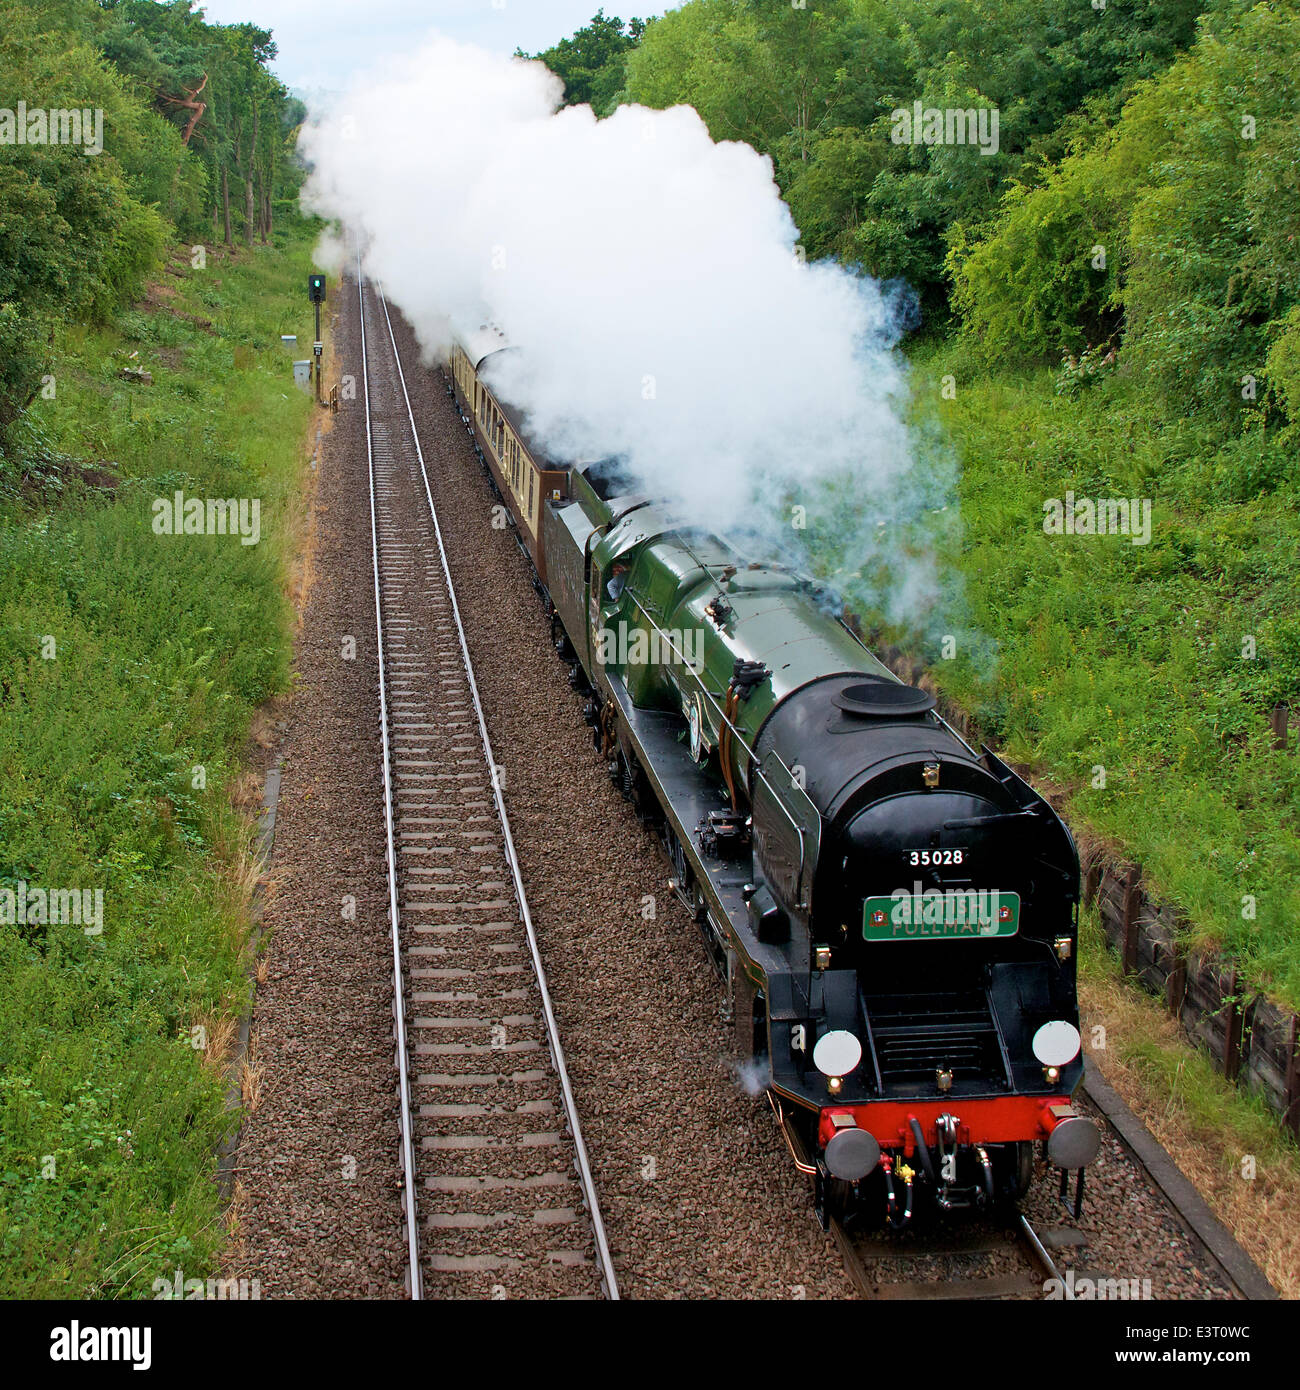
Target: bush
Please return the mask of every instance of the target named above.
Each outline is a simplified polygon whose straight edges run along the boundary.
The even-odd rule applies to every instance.
[[[951,230],[948,264],[965,328],[987,362],[1011,355],[1029,358],[1076,351],[1116,330],[1123,312],[1122,364],[1141,378],[1167,416],[1197,410],[1238,430],[1245,422],[1243,383],[1268,371],[1287,417],[1291,348],[1272,346],[1295,322],[1286,317],[1300,298],[1300,266],[1294,250],[1300,235],[1300,123],[1292,113],[1300,99],[1300,15],[1292,5],[1259,6],[1234,21],[1205,26],[1194,48],[1132,97],[1114,130],[1050,168],[1039,187],[1016,186],[1003,199],[1000,218],[982,240],[960,225]],[[1099,270],[1094,248],[1104,249],[1104,270]]]
[[[954,283],[953,304],[962,317],[963,330],[985,361],[1040,359],[1076,352],[1112,333],[1118,322],[1117,290],[1124,240],[1121,192],[1114,184],[1104,146],[1069,158],[1037,189],[1018,183],[1003,198],[1001,216],[990,236],[974,243],[964,225],[952,228],[946,265]]]
[[[38,391],[45,364],[45,346],[40,328],[15,305],[0,303],[0,458],[4,454],[10,429]]]
[[[1300,441],[1300,304],[1281,321],[1280,329],[1270,348],[1265,361],[1265,370],[1270,401],[1281,414],[1287,425],[1286,436],[1292,443]]]

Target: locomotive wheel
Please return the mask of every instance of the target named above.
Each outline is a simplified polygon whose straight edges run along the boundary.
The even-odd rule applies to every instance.
[[[994,1159],[995,1191],[995,1206],[1003,1210],[1012,1209],[1028,1192],[1032,1184],[1035,1159],[1033,1142],[1022,1142],[1003,1146]]]
[[[561,660],[571,664],[576,662],[576,654],[560,619],[557,613],[551,616],[551,635],[554,648]]]
[[[1034,1168],[1034,1152],[1032,1143],[1020,1143],[1015,1146],[1013,1177],[1011,1192],[1012,1201],[1018,1200],[1027,1194],[1032,1183]]]
[[[619,758],[619,786],[623,796],[633,804],[639,822],[643,825],[657,820],[661,812],[643,768],[633,755],[620,751]]]
[[[820,1172],[814,1180],[814,1212],[823,1230],[829,1230],[831,1220],[837,1221],[847,1229],[861,1213],[861,1205],[852,1183]]]

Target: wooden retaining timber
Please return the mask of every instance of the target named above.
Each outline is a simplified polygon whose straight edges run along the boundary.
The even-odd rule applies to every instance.
[[[1235,967],[1216,953],[1189,948],[1187,924],[1175,909],[1151,899],[1142,884],[1140,869],[1084,832],[1075,832],[1080,854],[1084,904],[1096,904],[1103,929],[1126,974],[1133,976],[1178,1019],[1182,1031],[1211,1057],[1227,1079],[1261,1097],[1287,1130],[1300,1139],[1300,1015],[1283,1010],[1258,993],[1245,992]],[[845,622],[898,677],[935,695],[939,714],[973,745],[994,741],[983,737],[972,719],[936,689],[923,662],[895,647],[878,644],[846,613]],[[1279,747],[1286,747],[1289,710],[1280,707],[1269,716]],[[1061,812],[1060,796],[1049,791],[1046,798]]]

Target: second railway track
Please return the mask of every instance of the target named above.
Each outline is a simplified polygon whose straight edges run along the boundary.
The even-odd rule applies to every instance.
[[[413,1297],[618,1297],[616,1282],[506,813],[388,308],[378,287],[366,283],[357,267],[369,468],[385,787],[409,1288]]]

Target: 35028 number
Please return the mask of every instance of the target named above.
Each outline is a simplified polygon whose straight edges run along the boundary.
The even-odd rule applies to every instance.
[[[917,850],[907,851],[909,866],[952,866],[961,865],[964,861],[965,849],[942,849],[940,850]]]

